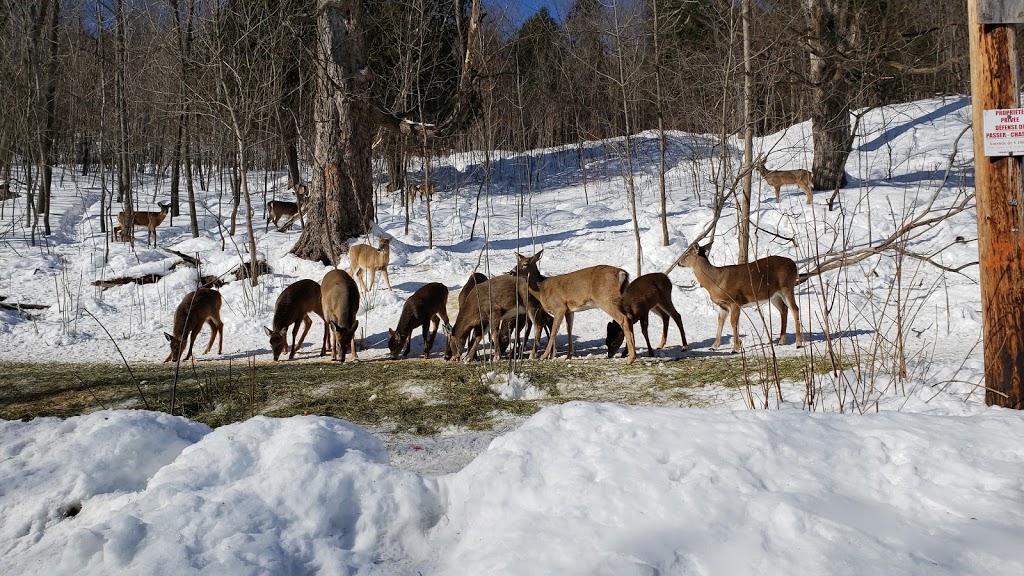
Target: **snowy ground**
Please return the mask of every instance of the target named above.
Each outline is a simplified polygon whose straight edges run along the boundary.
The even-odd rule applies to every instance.
[[[741,390],[711,385],[698,392],[713,409],[701,410],[577,403],[549,407],[495,439],[454,430],[423,440],[414,458],[349,423],[324,417],[259,418],[217,429],[156,413],[109,410],[71,419],[0,422],[0,573],[85,573],[650,574],[796,573],[1024,574],[1012,544],[1024,540],[1024,450],[1004,440],[1024,434],[1022,414],[983,406],[977,266],[946,274],[923,260],[886,253],[802,284],[798,294],[808,347],[776,347],[773,352],[819,362],[831,351],[859,367],[815,380],[814,412],[799,409],[807,399],[805,382],[784,382],[778,411],[748,411]],[[376,289],[362,300],[363,362],[385,357],[387,335],[409,294],[427,282],[444,282],[454,293],[478,264],[489,275],[511,269],[515,254],[545,249],[540,270],[550,275],[600,263],[621,266],[636,276],[636,251],[617,142],[523,154],[495,153],[492,189],[479,196],[482,159],[469,154],[443,158],[435,169],[440,195],[433,207],[433,248],[429,248],[421,205],[407,235],[400,207],[384,196],[379,209],[380,232],[392,237],[391,291]],[[7,205],[0,224],[0,293],[11,301],[52,305],[33,319],[0,311],[0,360],[119,362],[118,347],[131,362],[163,361],[173,308],[194,285],[196,273],[162,250],[107,245],[99,228],[98,185],[66,173],[53,204],[55,235],[31,247]],[[805,270],[832,253],[876,243],[926,208],[945,209],[972,191],[970,132],[960,140],[949,183],[937,189],[956,140],[970,120],[967,100],[949,98],[888,107],[867,113],[848,169],[852,184],[840,193],[839,210],[828,211],[824,192],[808,207],[800,190],[786,188],[779,204],[759,178],[756,254],[786,254]],[[705,225],[712,211],[711,141],[700,136],[671,134],[668,175],[670,247],[660,246],[655,138],[645,133],[634,138],[643,273],[665,269]],[[265,232],[260,225],[257,248],[274,270],[255,289],[237,281],[224,286],[225,357],[270,360],[266,335],[278,293],[297,278],[321,279],[327,268],[286,254],[299,232]],[[216,224],[229,210],[215,189],[203,195],[202,238],[190,238],[185,215],[159,228],[160,245],[203,257],[205,274],[223,274],[237,265],[248,243],[244,233],[223,240]],[[681,362],[711,354],[717,314],[689,270],[676,269],[674,301],[683,316],[692,351],[681,352],[674,327],[661,357]],[[907,250],[953,268],[978,260],[974,207],[913,236]],[[808,125],[757,142],[772,169],[810,165]],[[600,371],[604,355],[603,313],[580,313],[573,331],[582,364]],[[768,354],[779,316],[750,309],[739,324],[747,354]],[[718,230],[711,261],[720,264],[735,262],[735,215],[730,202]],[[153,272],[167,275],[159,283],[99,290],[92,281]],[[314,362],[320,327],[315,326],[298,362]],[[252,184],[272,190],[282,183],[276,174]],[[142,199],[163,198],[153,183]],[[635,366],[639,379],[657,362]]]

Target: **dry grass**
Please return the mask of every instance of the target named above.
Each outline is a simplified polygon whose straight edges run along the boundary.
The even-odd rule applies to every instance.
[[[244,420],[254,414],[281,417],[303,414],[327,415],[369,426],[385,425],[420,434],[431,434],[450,426],[485,429],[503,415],[530,415],[543,405],[576,400],[619,402],[639,405],[700,406],[693,389],[709,384],[745,386],[747,379],[760,380],[766,358],[756,368],[747,357],[747,375],[739,356],[639,362],[631,367],[618,360],[528,361],[513,365],[508,362],[447,363],[437,360],[364,361],[341,364],[322,361],[264,362],[245,364],[218,361],[181,366],[174,413],[215,426]],[[5,377],[0,384],[0,419],[26,419],[45,416],[67,417],[103,409],[146,408],[135,384],[122,364],[33,364],[0,362]],[[131,366],[150,409],[168,411],[175,370],[172,364],[138,364]],[[509,373],[514,371],[548,394],[544,400],[503,400],[482,381],[488,372]],[[780,379],[801,380],[808,364],[802,356],[777,358]],[[830,369],[818,362],[818,371]]]

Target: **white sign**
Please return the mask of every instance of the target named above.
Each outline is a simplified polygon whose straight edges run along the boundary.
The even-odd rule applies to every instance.
[[[978,10],[978,24],[993,24],[1024,23],[1024,0],[978,0],[977,8]]]
[[[984,156],[991,156],[1024,155],[1024,109],[1007,109],[983,110],[983,132]]]

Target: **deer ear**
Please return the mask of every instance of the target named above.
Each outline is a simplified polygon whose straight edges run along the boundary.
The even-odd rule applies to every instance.
[[[351,330],[354,335],[356,331],[357,330],[359,325],[359,321],[357,319],[353,324]]]
[[[389,336],[390,338],[394,338],[396,334],[396,332],[392,329],[389,328]]]
[[[268,327],[264,326],[264,329],[268,336],[272,336],[273,334],[273,333]]]
[[[164,335],[167,341],[170,342],[173,340],[173,337],[169,334],[165,332],[164,331]]]
[[[540,260],[544,251],[543,249],[542,249],[533,256],[532,259],[533,262],[536,262]]]

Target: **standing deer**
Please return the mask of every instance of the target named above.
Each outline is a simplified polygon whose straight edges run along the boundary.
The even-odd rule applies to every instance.
[[[167,215],[170,207],[170,202],[157,202],[160,207],[160,212],[144,211],[135,211],[133,214],[133,222],[136,227],[143,226],[147,228],[147,247],[151,236],[154,248],[157,244],[157,235],[156,228],[160,225]],[[121,241],[127,241],[126,218],[126,213],[122,211],[118,213],[118,226],[114,227],[112,233],[115,238],[120,237]]]
[[[475,357],[477,349],[486,331],[490,331],[496,357],[500,353],[499,345],[502,321],[515,320],[520,314],[534,315],[537,311],[536,302],[529,297],[529,290],[525,280],[503,275],[482,282],[469,289],[464,299],[449,338],[445,358],[459,360],[467,340],[471,340],[466,361]],[[540,327],[535,320],[535,337],[539,338]]]
[[[663,336],[658,348],[664,348],[667,340],[670,316],[680,330],[682,342],[681,350],[686,351],[688,346],[681,317],[672,302],[672,283],[666,274],[658,272],[641,275],[627,286],[622,299],[622,307],[632,324],[639,320],[643,337],[647,345],[649,356],[654,357],[654,350],[649,339],[648,331],[649,313],[653,312],[659,316],[663,323]],[[608,357],[612,358],[623,342],[624,334],[621,327],[616,322],[608,322],[606,344],[608,348]]]
[[[397,327],[393,330],[389,329],[389,340],[388,344],[392,359],[397,359],[400,353],[407,357],[411,349],[412,330],[421,325],[423,334],[424,348],[423,357],[429,359],[439,325],[443,321],[446,333],[450,333],[451,329],[447,311],[448,288],[444,284],[433,282],[420,288],[405,302]],[[428,336],[428,328],[430,324],[434,325]]]
[[[432,182],[426,182],[428,183],[419,184],[410,186],[410,194],[412,199],[417,199],[425,202],[428,198],[432,198],[436,192],[436,185]]]
[[[565,317],[568,336],[568,358],[572,357],[574,350],[572,335],[573,316],[575,312],[599,307],[619,324],[624,332],[628,355],[627,363],[632,364],[635,359],[635,344],[631,321],[621,307],[622,294],[628,284],[628,272],[612,266],[599,265],[548,278],[541,275],[536,265],[543,254],[542,250],[527,258],[517,253],[517,265],[515,271],[518,277],[526,279],[530,294],[538,299],[543,309],[554,316],[552,329],[547,348],[540,359],[551,358],[557,353],[557,333]],[[537,338],[534,344],[534,357],[537,350]],[[537,327],[535,333],[541,330]]]
[[[759,159],[755,165],[762,178],[770,185],[774,188],[776,203],[780,198],[780,190],[783,185],[796,185],[802,189],[805,193],[807,198],[806,203],[811,205],[813,192],[811,174],[809,171],[803,169],[783,170],[767,170],[763,159]]]
[[[219,333],[218,354],[223,354],[223,323],[220,317],[222,298],[218,291],[207,288],[199,288],[185,296],[175,311],[173,334],[163,333],[170,344],[170,353],[164,362],[172,361],[177,362],[181,354],[181,350],[185,337],[189,337],[189,345],[187,353],[183,360],[188,360],[192,354],[194,344],[205,323],[210,325],[211,331],[210,341],[203,354],[208,353]]]
[[[802,334],[799,313],[795,297],[795,284],[798,277],[797,266],[793,260],[780,256],[769,256],[750,263],[717,267],[711,264],[707,256],[711,243],[704,246],[691,245],[672,265],[691,268],[700,285],[706,289],[712,301],[719,307],[718,328],[712,350],[720,348],[720,341],[726,316],[730,316],[733,333],[733,354],[740,351],[740,342],[738,331],[738,321],[741,307],[770,301],[781,313],[781,331],[778,344],[786,344],[786,330],[788,310],[792,309],[796,326],[796,347],[802,346]]]
[[[364,292],[369,292],[375,281],[377,271],[382,272],[389,290],[393,291],[389,278],[387,269],[390,258],[390,238],[382,238],[378,250],[367,244],[360,244],[352,246],[349,250],[350,262],[350,275],[357,277]],[[364,269],[370,272],[370,285],[368,289],[364,281],[363,274]]]
[[[290,227],[290,222],[298,213],[302,206],[303,201],[302,196],[297,196],[297,202],[274,200],[268,201],[266,207],[266,213],[267,225],[273,222],[276,228],[280,229],[279,222],[281,218],[285,218],[285,224]]]
[[[322,308],[325,320],[330,325],[331,339],[332,360],[337,360],[340,354],[340,361],[344,363],[346,352],[350,348],[354,359],[358,359],[356,348],[355,334],[359,324],[356,318],[360,301],[359,293],[355,282],[350,275],[342,270],[332,269],[325,274],[321,283],[321,290]]]
[[[288,328],[294,326],[292,333],[292,344],[288,359],[293,359],[297,351],[301,346],[312,324],[310,313],[315,313],[323,319],[323,315],[320,284],[313,280],[302,279],[286,287],[276,301],[273,323],[273,329],[263,326],[269,338],[274,362],[288,349],[287,334]],[[329,328],[324,320],[324,336],[320,356],[325,355]],[[304,327],[302,335],[295,341],[301,323]]]

